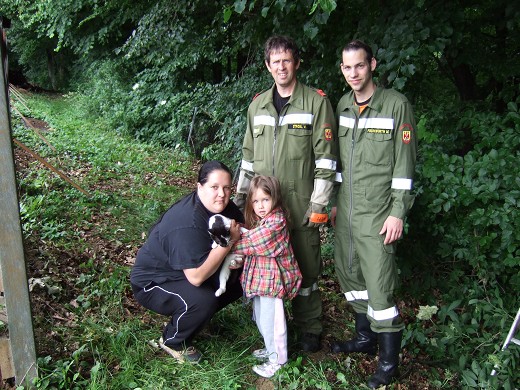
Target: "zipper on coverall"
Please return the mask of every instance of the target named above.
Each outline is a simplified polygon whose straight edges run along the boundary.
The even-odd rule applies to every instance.
[[[287,102],[278,115],[276,122],[275,120],[275,125],[273,139],[272,160],[272,175],[275,176],[275,161],[277,137],[278,130],[281,126],[280,125],[280,121],[281,119],[285,114],[287,110],[288,106]]]
[[[352,182],[353,158],[355,146],[355,136],[356,130],[358,126],[359,121],[359,117],[357,114],[356,117],[352,133],[351,148],[349,170],[349,196],[350,200],[349,209],[349,215],[348,219],[349,221],[349,237],[350,241],[349,250],[349,260],[348,264],[349,272],[352,273],[352,268],[354,248],[354,243],[352,230],[353,222],[352,224],[353,206],[353,193]]]

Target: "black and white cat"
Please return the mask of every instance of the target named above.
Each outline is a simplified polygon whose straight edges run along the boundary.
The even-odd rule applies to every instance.
[[[208,231],[213,241],[213,248],[219,245],[224,247],[228,246],[230,239],[230,228],[231,220],[221,214],[217,214],[210,217]],[[226,290],[226,284],[230,274],[230,266],[235,266],[239,260],[238,258],[242,259],[242,256],[233,253],[229,253],[224,260],[219,275],[219,289],[214,293],[217,297],[223,294]],[[240,227],[242,234],[248,230],[242,227]]]

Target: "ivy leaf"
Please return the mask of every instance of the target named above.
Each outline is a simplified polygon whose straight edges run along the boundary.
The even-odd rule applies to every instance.
[[[223,16],[224,23],[228,23],[231,17],[232,13],[232,12],[231,8],[227,7],[224,9]]]

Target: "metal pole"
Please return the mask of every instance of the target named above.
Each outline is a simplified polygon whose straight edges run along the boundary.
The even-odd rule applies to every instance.
[[[0,87],[0,213],[1,217],[0,230],[0,262],[3,285],[5,293],[5,303],[7,314],[9,336],[16,383],[31,387],[33,379],[37,377],[37,370],[33,328],[23,247],[23,243],[16,186],[15,169],[11,137],[8,91],[8,83],[6,77],[6,61],[4,61],[7,57],[4,30],[0,29],[2,34],[1,51],[1,71],[0,76],[2,80]]]

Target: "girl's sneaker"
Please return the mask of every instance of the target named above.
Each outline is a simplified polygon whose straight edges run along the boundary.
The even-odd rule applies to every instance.
[[[268,361],[260,365],[256,365],[252,368],[254,372],[263,377],[267,378],[271,378],[282,366],[282,365],[276,363],[272,363]]]
[[[266,348],[262,348],[264,349],[258,349],[253,351],[252,356],[257,359],[263,361],[268,360],[269,356],[269,354]]]

